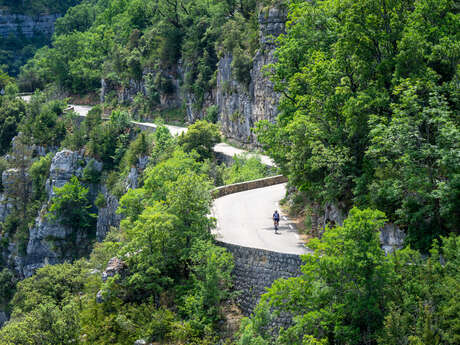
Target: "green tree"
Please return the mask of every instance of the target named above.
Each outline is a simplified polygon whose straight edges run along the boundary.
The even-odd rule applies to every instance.
[[[459,14],[452,0],[421,2],[413,1],[324,1],[316,2],[295,1],[290,4],[287,34],[280,37],[276,63],[271,66],[272,78],[276,90],[283,94],[279,107],[280,113],[276,124],[265,121],[258,124],[258,138],[293,185],[318,204],[333,201],[342,202],[348,210],[355,204],[361,207],[371,206],[386,211],[389,218],[397,222],[411,234],[408,239],[418,247],[428,251],[432,238],[453,230],[457,226],[443,220],[442,212],[455,223],[459,215],[453,211],[455,192],[447,193],[442,186],[457,185],[457,173],[447,167],[453,161],[443,153],[458,151],[458,119],[453,114],[458,112],[458,46]],[[398,130],[417,137],[403,139]],[[381,148],[382,144],[393,148],[388,150]],[[390,175],[390,167],[399,171]],[[442,178],[437,174],[447,169]],[[425,219],[422,214],[430,214]]]
[[[45,187],[46,181],[48,177],[53,155],[50,153],[45,156],[33,162],[29,169],[29,173],[32,184],[32,199],[36,200],[45,201],[48,196],[46,192]]]
[[[0,154],[5,154],[11,147],[11,141],[13,137],[17,135],[18,131],[17,129],[19,124],[26,113],[26,108],[25,104],[21,99],[17,98],[15,93],[12,95],[0,96]]]
[[[214,145],[220,142],[221,138],[220,132],[218,126],[203,120],[200,120],[195,123],[189,127],[187,133],[180,136],[179,140],[179,144],[183,146],[183,147],[186,152],[190,152],[194,149],[200,156],[201,160],[207,159],[212,157],[213,153],[213,149]]]
[[[256,157],[242,157],[234,156],[233,158],[234,162],[231,166],[224,169],[223,172],[223,180],[224,184],[230,184],[253,180],[265,177],[269,175],[269,168],[261,162],[260,158]]]
[[[380,247],[379,232],[385,221],[383,213],[367,209],[363,211],[353,208],[343,226],[327,229],[321,240],[313,240],[308,244],[314,249],[314,253],[303,257],[304,263],[301,277],[277,280],[262,299],[262,304],[266,300],[274,310],[290,312],[294,315],[294,325],[281,332],[278,339],[279,344],[305,344],[304,339],[311,335],[319,342],[326,340],[330,344],[372,344],[376,342],[376,333],[382,326],[388,298],[386,294],[392,266]]]
[[[91,205],[88,199],[88,189],[81,185],[81,184],[77,177],[73,176],[68,183],[61,187],[54,188],[53,194],[54,193],[49,210],[48,217],[53,220],[60,222],[63,225],[67,226],[76,231],[80,229],[87,231],[93,230],[95,215],[90,212]]]
[[[207,241],[196,241],[192,249],[191,262],[192,287],[185,298],[184,311],[192,321],[194,328],[204,331],[205,328],[215,326],[222,316],[220,310],[221,303],[229,297],[229,290],[232,285],[231,273],[234,267],[232,255],[228,253],[226,249],[218,247]]]

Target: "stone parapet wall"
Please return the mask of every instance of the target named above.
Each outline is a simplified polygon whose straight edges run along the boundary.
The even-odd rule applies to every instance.
[[[287,182],[289,180],[285,176],[281,175],[274,176],[250,181],[249,181],[228,185],[222,186],[215,189],[214,188],[213,195],[216,199],[217,198],[227,195],[244,191],[260,188],[266,187]]]
[[[302,261],[300,255],[282,253],[247,247],[217,241],[217,245],[225,248],[233,255],[235,266],[233,272],[234,286],[234,290],[239,292],[237,296],[236,301],[244,314],[248,316],[254,311],[261,297],[272,284],[276,280],[280,278],[289,278],[301,275],[301,269]],[[290,317],[286,315],[273,320],[272,326],[277,327],[285,327],[289,325],[291,321]]]

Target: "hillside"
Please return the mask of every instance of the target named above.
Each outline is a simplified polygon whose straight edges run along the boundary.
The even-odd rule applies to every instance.
[[[319,1],[219,0],[97,0],[80,2],[57,20],[50,45],[42,48],[24,65],[16,81],[0,72],[0,173],[0,344],[94,344],[143,345],[172,344],[281,345],[459,345],[460,305],[458,298],[460,270],[460,8],[455,0],[323,0]],[[237,193],[217,208],[215,186],[257,179],[277,172],[287,194],[281,201],[266,189],[258,193]],[[263,150],[277,164],[273,169],[248,156],[220,159],[213,148],[223,139]],[[273,234],[271,212],[273,206],[295,219],[301,238],[283,217],[283,232]],[[244,243],[219,242],[214,232],[219,222],[233,231]],[[68,102],[98,100],[85,117],[74,113]],[[39,1],[15,7],[25,13],[38,6],[50,14],[61,5]],[[273,251],[290,233],[296,251]],[[165,123],[189,126],[185,134],[173,137]],[[28,103],[18,97],[19,90],[35,91]],[[274,247],[255,246],[255,242],[271,241]],[[241,185],[223,187],[227,191],[238,191]],[[259,180],[247,184],[263,186]],[[299,238],[307,239],[306,249]]]
[[[56,19],[65,14],[66,10],[80,2],[75,0],[69,1],[64,0],[54,1],[31,0],[29,1],[19,1],[1,0],[0,5],[0,69],[12,76],[17,76],[21,67],[32,57],[38,49],[51,43],[51,37],[54,31],[54,26]]]

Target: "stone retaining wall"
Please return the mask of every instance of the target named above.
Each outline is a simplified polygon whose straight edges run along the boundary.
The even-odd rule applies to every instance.
[[[237,299],[237,303],[245,315],[248,316],[253,312],[259,301],[261,296],[272,283],[277,279],[299,276],[301,273],[300,269],[302,261],[299,255],[274,252],[261,249],[252,248],[216,241],[217,245],[225,248],[233,254],[235,266],[233,271],[234,281],[234,290],[239,292]],[[278,327],[282,326],[285,327],[290,325],[291,318],[286,315],[273,320],[273,326]]]
[[[213,194],[214,198],[218,198],[227,195],[244,191],[260,188],[266,187],[287,182],[289,180],[285,176],[281,175],[274,176],[250,181],[249,181],[228,185],[222,186],[214,189]]]

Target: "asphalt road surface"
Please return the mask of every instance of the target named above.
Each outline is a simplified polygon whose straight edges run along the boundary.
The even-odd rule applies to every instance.
[[[278,203],[285,195],[286,187],[286,183],[233,194],[216,199],[213,206],[213,214],[217,221],[217,228],[215,231],[216,239],[227,243],[285,253],[298,254],[306,254],[310,252],[302,243],[294,227],[280,210]],[[275,234],[272,216],[275,209],[279,211],[281,215],[278,234]]]

